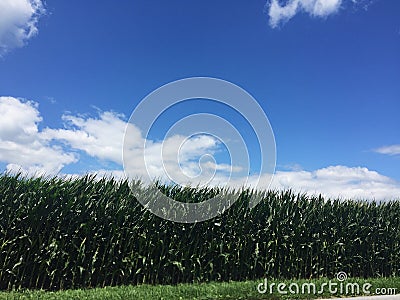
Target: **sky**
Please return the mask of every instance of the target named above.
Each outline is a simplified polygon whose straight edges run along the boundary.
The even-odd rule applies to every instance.
[[[261,178],[267,187],[272,176],[262,168],[263,162],[271,163],[276,153],[276,165],[271,187],[278,189],[291,188],[300,192],[319,193],[331,197],[387,200],[400,197],[400,29],[400,2],[396,0],[308,0],[196,1],[172,0],[164,1],[124,0],[82,1],[0,0],[0,170],[12,172],[22,171],[31,174],[86,174],[124,176],[124,165],[130,167],[129,176],[166,178],[178,183],[201,183],[239,186],[245,182],[253,185]],[[264,139],[258,140],[255,125],[261,118],[257,114],[245,116],[223,103],[200,97],[179,103],[163,111],[163,99],[151,107],[159,109],[160,117],[151,119],[153,125],[148,134],[131,115],[152,92],[169,83],[191,77],[210,77],[230,82],[244,90],[253,97],[268,119],[275,143]],[[234,130],[229,135],[219,137],[210,131],[224,129],[220,119],[228,120]],[[198,134],[185,133],[194,123]],[[214,115],[209,123],[206,116],[197,114]],[[267,125],[260,132],[270,132]],[[147,118],[147,112],[139,116]]]

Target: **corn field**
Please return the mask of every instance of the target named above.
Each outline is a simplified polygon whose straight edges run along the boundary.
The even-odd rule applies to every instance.
[[[337,272],[343,271],[353,277],[400,276],[400,200],[382,203],[345,200],[329,200],[295,193],[289,190],[284,192],[266,191],[262,193],[263,200],[253,209],[248,209],[248,201],[254,192],[250,190],[231,191],[229,195],[238,200],[222,215],[210,220],[193,224],[182,224],[163,220],[144,209],[131,192],[131,187],[146,195],[146,186],[137,180],[131,182],[109,178],[98,179],[92,176],[64,179],[53,177],[27,178],[20,175],[2,174],[0,178],[0,289],[7,290],[23,288],[56,290],[60,289],[128,284],[173,284],[186,282],[235,281],[265,278],[305,278],[334,277]],[[217,188],[200,188],[169,186],[159,184],[159,188],[166,194],[181,202],[191,202],[202,201],[223,191]]]

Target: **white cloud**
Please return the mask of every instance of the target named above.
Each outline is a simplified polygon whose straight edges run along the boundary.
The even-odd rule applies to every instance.
[[[197,181],[208,182],[215,173],[225,173],[231,170],[235,172],[241,171],[241,167],[218,163],[203,158],[211,157],[219,150],[219,142],[210,136],[202,135],[188,139],[184,136],[176,135],[171,136],[163,141],[146,140],[138,128],[132,124],[129,124],[126,152],[125,166],[129,174],[145,178],[157,178],[182,183]],[[93,157],[98,159],[111,161],[122,166],[122,153],[125,131],[127,124],[124,120],[124,116],[113,112],[101,112],[97,118],[67,115],[63,116],[67,129],[54,129],[46,128],[42,133],[42,138],[48,141],[62,141],[73,149],[80,150]]]
[[[51,146],[47,141],[43,139],[42,134],[38,129],[38,125],[42,120],[39,112],[37,103],[30,101],[24,101],[11,97],[0,97],[0,161],[8,164],[7,169],[12,170],[20,169],[32,173],[43,172],[58,173],[65,165],[76,161],[75,155],[69,153],[65,153],[61,148],[55,146]]]
[[[274,28],[288,21],[298,13],[303,11],[314,17],[327,17],[327,16],[337,12],[341,6],[342,0],[289,0],[285,5],[281,5],[279,0],[271,0],[267,3],[266,8],[268,9],[269,21],[270,26]]]
[[[283,189],[291,188],[297,191],[301,191],[313,194],[321,193],[325,196],[335,198],[339,197],[344,198],[358,199],[381,200],[400,199],[400,183],[388,177],[363,167],[331,166],[313,171],[299,171],[277,172],[273,179],[272,188]]]
[[[7,52],[14,48],[22,47],[26,41],[38,33],[37,23],[40,16],[45,12],[43,4],[41,0],[0,0],[0,56],[4,55]]]
[[[62,119],[66,122],[67,129],[54,129],[46,128],[43,132],[43,137],[48,140],[57,140],[66,142],[70,147],[84,151],[89,155],[104,160],[108,160],[122,165],[122,154],[123,138],[126,126],[126,123],[123,119],[123,115],[112,112],[102,112],[98,118],[90,118],[68,115],[64,115]]]
[[[36,102],[24,101],[10,97],[0,97],[0,162],[6,162],[8,170],[21,170],[25,172],[51,175],[61,171],[64,166],[77,161],[76,151],[82,151],[96,159],[110,161],[122,167],[123,138],[127,124],[123,116],[114,112],[101,112],[98,117],[76,116],[69,114],[63,117],[67,127],[63,129],[46,128],[40,131],[38,125],[42,120]],[[195,184],[199,182],[211,185],[224,185],[228,182],[231,187],[251,186],[261,188],[267,188],[272,175],[263,174],[257,185],[258,176],[243,177],[241,166],[219,163],[213,158],[220,149],[220,142],[211,136],[201,135],[188,139],[184,136],[176,135],[169,137],[163,141],[146,140],[138,128],[131,124],[129,126],[126,153],[128,159],[125,163],[129,175],[146,179],[149,171],[151,176],[166,180],[171,178],[178,182]],[[277,171],[270,187],[278,190],[291,188],[295,191],[316,194],[321,193],[327,197],[336,198],[368,199],[385,200],[400,198],[400,182],[363,167],[331,166],[312,171],[304,171],[299,165],[287,171]],[[114,175],[118,178],[124,178],[123,170],[109,170],[100,168],[89,172],[104,176]],[[398,151],[398,146],[390,146],[391,153]],[[144,148],[147,167],[146,171],[143,152]],[[61,143],[66,144],[62,147],[54,145]]]
[[[375,149],[375,152],[388,155],[400,155],[400,145],[390,145],[392,146],[387,146],[381,147],[377,149]]]
[[[321,194],[325,197],[335,199],[376,200],[382,201],[389,200],[400,199],[400,182],[394,180],[364,167],[349,167],[348,166],[331,166],[313,171],[296,170],[290,171],[276,171],[269,188],[276,190],[286,190],[291,189],[295,192],[304,193],[311,195],[317,195]],[[263,174],[260,179],[255,175],[248,178],[246,187],[256,187],[259,189],[265,189],[268,185],[272,176],[268,174]],[[229,187],[241,188],[246,178],[236,178],[230,181]],[[215,184],[216,180],[210,183]],[[217,179],[222,180],[223,178]]]

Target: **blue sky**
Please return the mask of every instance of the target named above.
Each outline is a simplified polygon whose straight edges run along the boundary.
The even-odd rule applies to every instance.
[[[2,169],[42,170],[72,174],[98,171],[123,170],[118,154],[121,150],[118,134],[134,109],[144,97],[164,84],[183,78],[201,76],[218,78],[232,82],[249,92],[259,103],[267,115],[274,131],[277,150],[277,186],[334,195],[384,197],[400,195],[400,83],[400,2],[396,0],[360,0],[218,1],[133,1],[129,0],[113,1],[61,1],[15,0],[16,5],[11,9],[7,0],[0,0],[0,21],[0,95],[0,111],[6,115],[0,123],[0,165]],[[188,105],[169,115],[177,118],[196,112],[197,105]],[[165,117],[160,123],[160,132],[154,131],[151,140],[159,142],[171,119]],[[199,139],[199,149],[214,150],[220,146],[207,139]],[[222,116],[227,113],[223,107],[203,105],[199,111],[210,111]],[[239,130],[247,132],[246,125],[229,112]],[[226,164],[229,160],[215,150],[217,163]],[[250,153],[255,143],[248,133]],[[33,154],[28,149],[38,149]],[[48,164],[42,161],[48,156]]]

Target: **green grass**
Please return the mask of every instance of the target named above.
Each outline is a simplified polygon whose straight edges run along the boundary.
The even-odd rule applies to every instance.
[[[154,286],[150,285],[110,287],[90,289],[70,290],[53,292],[39,291],[9,292],[0,292],[0,300],[34,299],[49,300],[96,299],[102,299],[117,300],[121,299],[144,300],[164,299],[167,300],[189,300],[222,299],[231,300],[284,299],[296,299],[327,298],[353,295],[332,295],[328,291],[322,294],[313,295],[308,294],[284,295],[280,294],[276,291],[272,294],[267,293],[263,294],[258,293],[257,286],[261,281],[248,281],[244,282],[214,283],[193,284],[161,285]],[[348,279],[347,282],[357,283],[361,286],[365,283],[370,283],[372,286],[369,291],[373,292],[377,287],[382,288],[396,288],[398,294],[400,291],[400,278],[377,278],[373,279]],[[270,282],[279,283],[283,282],[287,284],[296,283],[300,286],[304,283],[314,283],[318,288],[322,283],[328,282],[327,278],[309,281],[305,280],[297,280],[291,281],[287,280],[279,281],[275,280]]]

